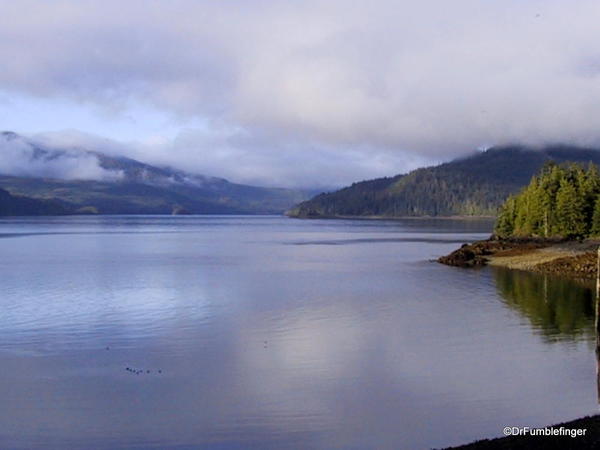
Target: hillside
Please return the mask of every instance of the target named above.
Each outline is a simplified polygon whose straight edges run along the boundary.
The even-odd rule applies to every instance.
[[[565,146],[555,146],[534,150],[521,146],[508,146],[495,148],[433,167],[421,168],[404,175],[355,183],[351,186],[331,193],[323,193],[298,205],[286,214],[293,217],[310,218],[348,216],[371,216],[394,217],[413,216],[496,215],[499,207],[509,195],[518,192],[545,163],[551,160],[559,163],[568,161],[600,163],[600,152],[594,149]]]
[[[49,201],[40,200],[17,196],[14,196],[2,189],[0,189],[0,216],[36,215],[62,215],[70,213],[69,208],[68,208],[58,202],[49,200]]]
[[[258,187],[232,183],[224,179],[186,172],[166,167],[159,167],[121,156],[112,156],[101,152],[82,149],[47,148],[12,132],[5,132],[0,135],[0,157],[22,160],[20,172],[15,173],[8,169],[0,170],[0,187],[14,195],[43,200],[53,200],[72,213],[127,214],[170,214],[180,212],[196,214],[279,214],[301,201],[308,199],[314,192],[290,189]],[[77,178],[80,173],[88,177]]]

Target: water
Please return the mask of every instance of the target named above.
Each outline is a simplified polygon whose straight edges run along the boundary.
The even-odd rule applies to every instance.
[[[593,296],[588,289],[568,282],[507,270],[465,270],[434,264],[431,259],[451,251],[460,243],[488,236],[490,222],[438,220],[374,221],[304,221],[275,217],[178,217],[81,217],[4,219],[0,223],[0,368],[0,448],[158,448],[162,449],[337,448],[426,448],[448,446],[501,434],[503,426],[541,426],[597,412],[597,402]]]

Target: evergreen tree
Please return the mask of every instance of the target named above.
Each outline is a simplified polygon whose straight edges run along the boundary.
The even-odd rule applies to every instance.
[[[516,202],[515,196],[510,196],[502,206],[501,206],[496,224],[495,231],[496,234],[501,237],[507,237],[513,235],[515,230]]]
[[[592,236],[600,236],[600,195],[598,195],[595,201],[595,205],[592,218],[591,225],[590,233],[588,233]]]
[[[556,229],[559,235],[566,237],[584,236],[586,232],[586,227],[584,211],[584,203],[582,198],[578,193],[573,179],[567,177],[562,180],[561,184],[556,196]],[[571,172],[569,175],[575,174]]]
[[[517,195],[509,197],[499,211],[495,232],[500,236],[534,236],[551,237],[555,236],[572,237],[582,237],[592,235],[600,236],[600,173],[595,165],[589,164],[587,168],[576,164],[561,166],[551,163],[546,163],[538,175],[532,178],[530,184]]]
[[[600,176],[597,168],[594,164],[589,163],[587,171],[584,175],[583,179],[579,186],[581,196],[584,203],[584,210],[585,222],[587,227],[586,234],[590,232],[590,228],[592,225],[596,201],[597,198],[600,193]]]

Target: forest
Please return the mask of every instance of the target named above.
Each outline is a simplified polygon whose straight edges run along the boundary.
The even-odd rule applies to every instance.
[[[590,162],[587,166],[575,163],[559,165],[553,162],[547,162],[538,174],[533,176],[529,184],[518,194],[509,196],[500,209],[494,233],[500,237],[519,236],[528,236],[550,238],[582,238],[600,235],[600,174],[596,165]]]
[[[323,193],[292,208],[287,214],[293,217],[303,217],[307,218],[356,216],[367,217],[472,216],[496,216],[499,208],[511,194],[518,194],[549,160],[559,164],[571,162],[600,164],[600,150],[567,146],[553,146],[537,149],[520,146],[506,146],[493,148],[435,166],[416,169],[405,174],[354,183],[350,186],[330,193]]]

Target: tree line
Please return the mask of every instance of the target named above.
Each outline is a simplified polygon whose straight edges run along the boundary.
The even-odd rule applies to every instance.
[[[573,163],[565,165],[558,165],[549,161],[543,167],[538,175],[533,176],[529,184],[519,194],[509,196],[500,209],[494,232],[500,237],[517,236],[580,238],[600,235],[600,174],[596,165],[590,162],[586,167],[580,164]]]
[[[409,216],[452,216],[456,215],[479,216],[496,216],[499,208],[509,195],[517,193],[530,182],[533,175],[538,174],[546,162],[550,160],[560,163],[573,162],[586,164],[590,161],[600,166],[600,151],[569,146],[551,146],[534,150],[521,146],[507,146],[494,148],[435,166],[417,169],[403,175],[360,182],[337,191],[321,194],[296,206],[287,214],[296,217],[367,216],[398,217]]]

